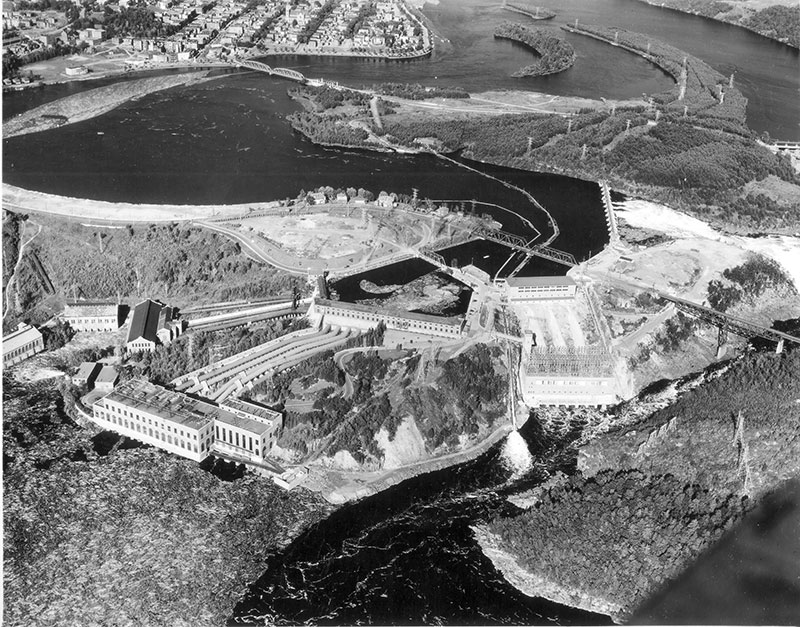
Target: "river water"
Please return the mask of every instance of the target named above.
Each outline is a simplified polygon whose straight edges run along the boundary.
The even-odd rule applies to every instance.
[[[215,81],[153,94],[97,118],[55,130],[4,140],[3,178],[9,183],[68,196],[139,202],[234,203],[282,198],[322,185],[353,187],[409,193],[416,187],[422,197],[489,201],[507,206],[547,233],[545,218],[519,192],[434,157],[394,155],[323,149],[294,133],[282,118],[296,107],[285,95],[291,84],[251,72],[228,72]],[[319,623],[590,624],[608,620],[522,595],[502,579],[478,548],[468,526],[513,510],[503,496],[539,482],[544,473],[540,464],[524,472],[509,466],[499,445],[472,462],[404,482],[380,494],[342,508],[269,559],[263,575],[236,608],[231,622]],[[515,79],[510,74],[530,61],[529,51],[491,36],[494,26],[506,19],[524,21],[524,17],[502,11],[500,3],[481,0],[446,0],[424,11],[445,39],[429,59],[391,63],[362,60],[283,57],[268,62],[353,85],[390,81],[465,87],[469,90],[522,89],[588,97],[629,98],[670,88],[670,79],[643,59],[587,38],[565,33],[579,57],[572,69],[550,77]],[[737,28],[627,0],[539,0],[559,13],[554,21],[535,25],[552,29],[576,19],[648,33],[700,57],[727,76],[733,72],[748,101],[749,126],[784,140],[800,140],[798,51]],[[487,166],[486,171],[531,192],[555,217],[563,232],[553,245],[583,258],[608,242],[598,188],[593,183]],[[5,117],[55,98],[119,79],[3,95]],[[495,272],[509,252],[489,243],[454,249],[444,255]],[[521,219],[504,212],[493,213],[511,232],[530,232]],[[522,434],[536,454],[539,437],[529,422]],[[524,270],[528,275],[555,271],[538,260]]]
[[[507,584],[477,546],[470,525],[519,511],[504,499],[511,492],[531,487],[543,479],[542,466],[520,467],[520,451],[506,452],[502,443],[471,462],[411,479],[352,505],[345,506],[301,536],[284,551],[269,558],[265,572],[236,607],[229,624],[441,624],[466,625],[527,624],[611,624],[607,617],[528,597]],[[522,435],[534,451],[540,450],[535,421],[530,421],[522,430]]]

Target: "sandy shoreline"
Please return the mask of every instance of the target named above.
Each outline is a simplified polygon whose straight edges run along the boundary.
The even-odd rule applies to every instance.
[[[251,210],[279,207],[280,201],[258,202],[228,205],[198,205],[142,204],[105,201],[67,197],[24,189],[3,182],[2,195],[4,207],[16,212],[49,214],[74,219],[112,223],[147,223],[200,220],[216,217],[234,217],[246,214]]]

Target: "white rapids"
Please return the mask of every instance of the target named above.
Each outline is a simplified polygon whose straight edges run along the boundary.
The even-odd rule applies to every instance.
[[[501,453],[501,458],[505,466],[513,471],[515,477],[520,476],[529,470],[534,462],[524,438],[520,435],[518,431],[514,430],[506,437]]]

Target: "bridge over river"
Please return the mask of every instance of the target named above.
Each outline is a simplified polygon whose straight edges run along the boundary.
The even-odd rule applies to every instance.
[[[289,68],[275,68],[261,62],[247,59],[249,60],[241,60],[233,62],[233,65],[256,71],[289,79],[305,84],[316,85],[322,85],[327,84],[338,87],[337,83],[332,82],[321,79],[310,79],[300,72]]]

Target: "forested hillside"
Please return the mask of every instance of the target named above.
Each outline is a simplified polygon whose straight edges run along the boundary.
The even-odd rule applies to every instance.
[[[334,361],[332,353],[323,353],[293,368],[274,375],[272,380],[259,385],[252,392],[254,398],[285,404],[289,410],[298,398],[308,398],[308,411],[287,413],[284,431],[278,444],[302,456],[315,452],[333,456],[339,451],[347,451],[358,463],[381,464],[383,454],[375,437],[381,430],[386,430],[390,441],[394,439],[399,425],[408,417],[412,417],[430,455],[458,447],[463,437],[472,438],[489,432],[504,413],[507,382],[501,351],[498,347],[479,344],[455,358],[438,363],[425,361],[415,352],[364,352],[355,355],[340,369]],[[352,386],[352,393],[348,395],[348,386]],[[304,395],[306,389],[316,390]]]
[[[255,262],[240,249],[239,245],[216,233],[210,233],[198,227],[178,224],[143,225],[109,228],[86,227],[74,222],[48,217],[42,224],[42,231],[31,244],[30,250],[41,262],[41,271],[52,285],[54,298],[47,302],[42,301],[47,292],[39,286],[40,280],[31,280],[22,285],[24,293],[17,315],[41,322],[60,309],[64,298],[115,299],[132,302],[145,297],[166,299],[173,306],[254,298],[290,293],[295,286],[304,291],[306,282],[273,267]]]

